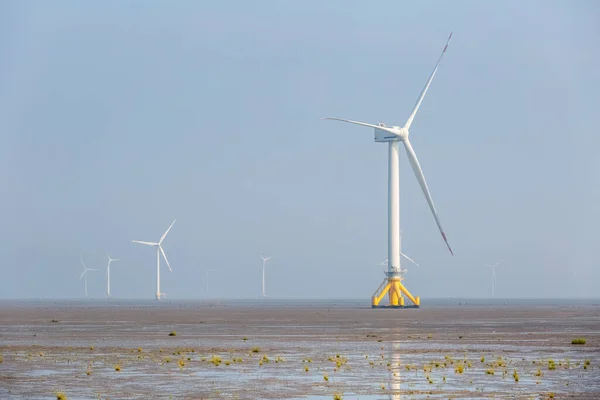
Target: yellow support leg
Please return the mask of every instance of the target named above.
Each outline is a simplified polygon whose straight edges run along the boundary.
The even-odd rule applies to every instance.
[[[373,296],[372,303],[372,305],[377,306],[378,306],[380,302],[390,289],[391,285],[389,282],[388,282],[381,291],[379,295],[377,295]]]
[[[418,305],[417,301],[407,289],[400,283],[399,282],[400,290],[416,305]]]
[[[386,278],[372,297],[371,302],[372,307],[375,308],[380,307],[380,302],[388,294],[390,308],[391,307],[405,307],[405,295],[413,304],[418,307],[420,306],[420,296],[414,297],[401,282],[402,278]],[[381,306],[382,308],[387,306]]]

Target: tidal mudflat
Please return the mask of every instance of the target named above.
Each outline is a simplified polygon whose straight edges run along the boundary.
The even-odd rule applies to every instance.
[[[424,306],[417,310],[376,310],[353,304],[274,302],[251,303],[231,302],[211,303],[196,302],[149,304],[117,304],[113,302],[0,303],[0,399],[52,399],[62,392],[67,399],[344,399],[418,399],[551,398],[600,399],[600,306],[596,304],[461,306]],[[585,344],[571,344],[574,338],[585,338]]]

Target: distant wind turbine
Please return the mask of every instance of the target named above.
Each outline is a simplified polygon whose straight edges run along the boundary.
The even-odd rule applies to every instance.
[[[206,293],[208,293],[208,280],[209,272],[217,271],[214,269],[209,270],[205,271],[205,279],[206,289]]]
[[[108,253],[106,251],[105,253],[107,256],[108,260],[108,264],[106,272],[107,280],[107,297],[109,298],[111,297],[110,286],[110,269],[111,263],[116,261],[120,261],[120,259],[112,259]]]
[[[167,230],[162,236],[158,242],[148,242],[132,240],[132,242],[146,245],[156,247],[157,265],[157,269],[156,274],[157,272],[156,287],[156,292],[155,296],[156,300],[160,300],[162,295],[160,291],[160,255],[161,253],[168,267],[170,272],[172,272],[171,268],[165,253],[161,245],[163,241],[171,229],[176,220],[174,220]]]
[[[262,262],[263,260],[262,269],[262,296],[265,297],[266,297],[265,290],[265,272],[266,262],[271,259],[273,258],[271,257],[264,257],[263,253],[262,255],[261,253]]]
[[[496,276],[495,269],[499,264],[503,262],[503,260],[501,260],[492,265],[484,264],[485,267],[493,269],[492,270],[492,297],[495,297],[495,292]]]
[[[88,297],[87,288],[87,272],[90,271],[95,271],[98,269],[91,269],[87,268],[81,256],[80,255],[80,260],[82,265],[84,269],[80,277],[80,281],[83,277],[84,279],[84,291],[86,299]]]

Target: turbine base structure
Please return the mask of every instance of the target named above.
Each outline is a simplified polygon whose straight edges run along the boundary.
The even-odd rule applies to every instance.
[[[418,296],[414,297],[406,288],[402,283],[402,278],[397,276],[386,277],[372,297],[371,304],[372,308],[420,308],[420,297]],[[386,305],[381,304],[382,299],[388,294],[389,304]],[[405,295],[413,304],[405,304],[405,299]]]
[[[162,300],[166,300],[167,298],[167,294],[165,293],[156,293],[155,296],[155,300],[159,300],[158,301]]]

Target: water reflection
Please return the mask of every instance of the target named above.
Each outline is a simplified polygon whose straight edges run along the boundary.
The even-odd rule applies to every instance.
[[[390,374],[390,380],[389,385],[391,392],[389,399],[394,400],[400,400],[401,380],[401,369],[400,365],[401,361],[401,344],[399,340],[394,342],[389,342],[388,350],[389,352],[388,357],[391,363]]]

